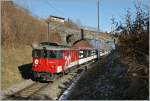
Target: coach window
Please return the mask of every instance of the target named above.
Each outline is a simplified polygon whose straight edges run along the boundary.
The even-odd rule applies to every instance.
[[[86,57],[88,57],[88,50],[85,51]]]
[[[83,50],[83,57],[86,58],[87,56],[87,50]]]
[[[91,56],[91,50],[88,50],[88,56]]]
[[[85,57],[88,57],[88,50],[85,50]]]

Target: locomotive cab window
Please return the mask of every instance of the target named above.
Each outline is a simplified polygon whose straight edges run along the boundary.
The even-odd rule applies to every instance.
[[[32,57],[38,58],[42,57],[42,50],[40,50],[34,49],[32,52]]]
[[[47,51],[47,53],[46,58],[53,59],[62,59],[63,55],[62,57],[63,53],[63,52],[59,50],[51,50]]]

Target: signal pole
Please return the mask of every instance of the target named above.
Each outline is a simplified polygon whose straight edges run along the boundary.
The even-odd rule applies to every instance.
[[[98,0],[97,5],[97,10],[98,12],[97,11],[98,23],[98,35],[99,33],[99,0]],[[96,45],[97,43],[96,47],[97,45],[98,54],[98,58],[99,60],[100,53],[99,48],[99,44],[97,42]]]
[[[98,17],[98,34],[99,32],[99,0],[98,1],[97,7],[98,11],[98,14],[97,12],[98,15],[97,14]]]
[[[50,24],[49,20],[50,19],[46,20],[46,22],[48,25],[48,26],[47,29],[48,27],[47,32],[47,42],[49,42],[49,22]]]
[[[48,35],[46,36],[48,36],[47,40],[49,43],[49,20],[48,23]]]

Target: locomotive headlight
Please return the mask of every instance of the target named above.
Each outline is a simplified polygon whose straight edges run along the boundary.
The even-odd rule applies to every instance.
[[[53,66],[49,66],[53,69],[55,67]]]
[[[37,65],[39,62],[39,60],[37,59],[35,59],[34,63]]]
[[[57,69],[57,73],[61,72],[62,70],[62,66],[58,66]]]

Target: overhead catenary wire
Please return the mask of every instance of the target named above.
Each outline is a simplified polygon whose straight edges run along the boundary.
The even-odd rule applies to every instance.
[[[52,1],[50,3],[50,0],[46,0],[47,3],[49,7],[50,7],[56,11],[58,13],[64,16],[64,17],[68,17],[63,13],[65,12],[63,12],[59,9],[55,7],[54,2],[53,4],[51,3]]]
[[[53,4],[48,0],[46,0],[47,3],[46,4],[53,9],[58,13],[64,16],[65,16],[64,13],[54,6],[54,4]],[[48,38],[47,36],[47,41],[49,41],[49,21],[47,22],[48,24],[48,34],[47,32],[48,36],[47,34]],[[57,25],[51,30],[53,30],[59,27],[61,25]]]

